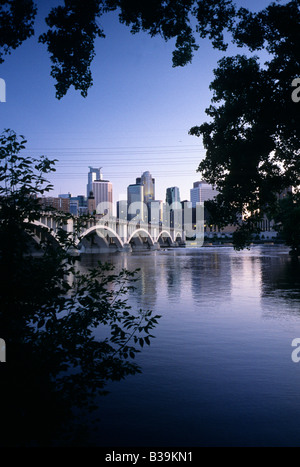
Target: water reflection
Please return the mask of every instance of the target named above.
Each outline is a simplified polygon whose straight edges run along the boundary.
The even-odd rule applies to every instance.
[[[241,256],[236,253],[231,255],[231,298],[244,314],[247,309],[252,313],[260,309],[260,304],[262,289],[262,258],[259,250],[249,255],[245,254]]]
[[[288,248],[253,247],[250,251],[236,252],[230,248],[181,249],[113,256],[112,260],[118,268],[126,266],[129,270],[141,268],[140,277],[135,290],[130,292],[129,303],[134,309],[144,304],[163,317],[157,330],[155,343],[140,356],[144,373],[114,387],[104,404],[99,401],[99,415],[101,422],[90,439],[91,444],[107,446],[163,446],[295,445],[299,444],[300,430],[298,421],[300,416],[300,369],[291,361],[291,339],[300,336],[300,318],[299,309],[300,279],[299,264],[288,255]]]
[[[134,289],[128,292],[128,296],[134,298],[134,305],[135,309],[153,309],[156,305],[158,284],[164,283],[161,281],[162,271],[157,268],[157,258],[154,251],[152,256],[145,254],[143,257],[126,254],[112,255],[83,255],[79,267],[82,272],[86,272],[91,266],[99,261],[112,263],[115,267],[116,273],[124,269],[132,271],[139,270],[136,276],[136,281],[134,284]]]
[[[192,293],[193,299],[196,304],[202,304],[211,307],[217,307],[221,300],[227,300],[230,295],[230,284],[231,268],[229,258],[220,251],[216,251],[212,250],[206,251],[203,249],[200,255],[191,254],[189,262],[190,276],[191,274]]]
[[[2,305],[5,312],[1,324],[1,331],[6,330],[5,340],[8,350],[7,363],[1,366],[0,400],[2,401],[1,420],[3,431],[0,435],[0,446],[32,446],[78,445],[78,437],[83,438],[86,427],[81,423],[81,412],[88,412],[93,409],[95,396],[107,394],[107,383],[121,380],[140,373],[142,367],[133,359],[145,344],[150,344],[158,319],[150,313],[141,313],[148,310],[132,310],[127,301],[134,274],[123,269],[121,274],[109,265],[102,265],[86,258],[78,268],[80,273],[72,267],[72,287],[62,288],[56,280],[52,290],[49,285],[53,272],[49,267],[49,280],[46,284],[41,305],[40,295],[34,296],[34,289],[25,286],[26,296],[14,301],[3,295]],[[36,313],[41,315],[40,320],[21,320],[13,319],[18,312],[27,317],[28,311],[33,305]],[[142,279],[142,296],[153,296],[153,289],[143,288],[147,281]],[[41,263],[33,258],[34,272],[40,274]],[[45,279],[43,275],[38,288],[39,293]],[[56,268],[60,268],[61,260],[54,263]],[[51,265],[50,261],[45,259],[46,266]],[[42,315],[44,308],[49,314]],[[28,275],[29,282],[33,274]],[[20,277],[24,280],[24,274]]]
[[[265,257],[262,263],[262,303],[264,316],[269,318],[282,317],[287,315],[296,316],[300,316],[300,261],[296,258],[289,256],[286,251],[286,255],[273,256]]]
[[[134,291],[130,292],[131,303],[136,307],[155,309],[161,313],[167,304],[184,304],[188,307],[198,307],[214,309],[230,304],[231,308],[244,308],[244,312],[263,313],[270,297],[286,301],[287,306],[286,312],[297,307],[300,299],[300,264],[298,260],[289,256],[287,248],[258,246],[243,252],[236,252],[231,248],[174,249],[158,252],[135,253],[110,256],[101,255],[101,261],[111,260],[118,270],[125,268],[132,270],[140,268]],[[83,257],[81,266],[83,270],[99,259],[93,255]],[[275,306],[274,313],[279,311]]]

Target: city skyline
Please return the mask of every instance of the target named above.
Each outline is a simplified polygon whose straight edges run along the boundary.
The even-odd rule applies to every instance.
[[[54,80],[50,77],[51,65],[50,58],[44,46],[38,43],[37,38],[47,27],[44,21],[52,6],[58,5],[56,0],[39,3],[35,36],[26,41],[1,63],[1,77],[6,82],[6,102],[0,104],[1,118],[6,127],[25,137],[28,141],[24,154],[38,157],[42,155],[58,160],[55,173],[49,175],[49,180],[54,186],[53,197],[65,192],[65,187],[74,194],[87,192],[85,174],[88,166],[100,167],[115,187],[115,199],[126,193],[129,180],[134,180],[135,172],[142,173],[146,168],[157,178],[156,197],[164,200],[165,187],[178,185],[177,179],[181,177],[180,189],[182,198],[188,200],[190,188],[198,176],[196,171],[205,154],[201,140],[188,134],[190,128],[208,120],[204,110],[210,106],[212,95],[209,86],[214,77],[213,70],[225,53],[213,49],[209,40],[200,40],[200,48],[189,66],[172,68],[172,54],[174,47],[172,41],[166,43],[159,37],[152,38],[143,33],[132,35],[128,27],[119,23],[118,14],[108,13],[100,19],[107,38],[96,40],[96,56],[92,66],[94,84],[85,99],[72,88],[60,102],[55,97]],[[250,9],[258,9],[269,2],[253,0]],[[242,53],[241,49],[231,45],[226,54]],[[249,6],[247,0],[238,0],[239,6]]]
[[[135,203],[141,203],[141,218],[145,217],[144,208],[152,201],[170,205],[173,203],[187,201],[193,203],[192,193],[193,188],[190,189],[190,196],[183,199],[180,194],[180,187],[176,186],[168,187],[164,187],[164,196],[158,199],[155,195],[155,179],[148,170],[144,171],[141,175],[135,178],[135,183],[129,183],[127,186],[127,192],[119,199],[114,199],[114,186],[111,180],[107,180],[103,179],[102,167],[97,167],[88,166],[89,170],[86,175],[88,181],[87,186],[87,194],[77,193],[72,193],[66,189],[56,197],[62,199],[68,198],[80,207],[84,198],[87,206],[90,196],[94,201],[92,205],[96,208],[98,204],[102,202],[107,202],[112,203],[113,207],[112,215],[118,216],[118,212],[124,209],[123,204],[125,201],[129,207]],[[203,185],[207,186],[203,193],[210,196],[202,197],[197,201],[202,202],[208,199],[211,199],[210,195],[215,190],[209,189],[210,185],[200,180],[192,183],[194,188]],[[152,183],[152,192],[149,197],[149,185],[145,192],[145,186],[151,179]],[[136,210],[129,213],[129,220],[136,215]],[[43,198],[56,198],[48,195]],[[102,185],[98,189],[97,185]],[[76,208],[73,213],[75,214]]]
[[[86,186],[87,194],[72,193],[69,191],[64,193],[60,193],[57,197],[53,196],[44,196],[40,199],[45,207],[50,206],[69,212],[74,215],[89,214],[97,213],[101,215],[109,213],[109,215],[117,218],[130,220],[134,218],[140,218],[144,223],[154,217],[158,219],[162,216],[164,206],[169,205],[170,207],[174,203],[182,203],[187,202],[192,204],[193,201],[191,188],[189,198],[182,199],[180,195],[180,188],[177,186],[165,187],[165,194],[161,199],[157,199],[155,195],[155,179],[149,171],[144,171],[140,176],[135,178],[135,183],[132,183],[127,186],[127,193],[123,195],[122,199],[114,199],[113,193],[114,189],[113,185],[110,180],[103,179],[102,167],[95,167],[89,166],[89,172],[86,174],[88,182]],[[204,182],[198,181],[193,183],[193,187],[198,186],[204,183],[207,187],[211,187]],[[197,201],[201,202],[211,198],[210,196],[202,197]],[[204,192],[209,195],[215,191],[207,189]],[[69,204],[65,204],[68,198]]]
[[[201,447],[300,447],[300,135],[300,47],[300,0],[49,0],[5,0],[0,3],[0,113],[1,129],[0,182],[0,362],[4,371],[1,383],[1,447],[99,447],[101,463],[185,462],[199,466]]]

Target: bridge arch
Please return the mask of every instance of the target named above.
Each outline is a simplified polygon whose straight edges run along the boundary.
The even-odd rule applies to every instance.
[[[177,232],[175,236],[175,242],[177,242],[181,243],[183,241],[183,237],[181,233],[179,232]]]
[[[161,239],[162,240],[163,237],[167,237],[169,241],[169,243],[173,243],[173,240],[171,234],[166,230],[164,230],[160,232],[157,239],[158,243]]]
[[[46,234],[49,240],[51,240],[55,246],[60,247],[62,246],[56,236],[55,232],[48,226],[41,222],[37,220],[35,220],[31,222],[27,221],[25,222],[28,226],[28,230],[31,230],[31,234],[28,233],[34,241],[38,244],[40,244],[42,240],[42,236]]]
[[[138,228],[140,229],[136,229],[130,236],[128,240],[128,244],[130,244],[130,243],[133,239],[135,237],[140,233],[145,234],[151,246],[154,246],[154,241],[152,237],[148,231],[142,228]]]
[[[114,239],[116,244],[118,248],[123,248],[124,244],[122,240],[118,234],[111,228],[105,225],[99,224],[96,225],[91,227],[84,231],[83,234],[80,239],[77,240],[77,246],[79,246],[82,241],[91,234],[95,233],[100,239],[104,241],[108,248],[109,244],[106,239],[104,233],[104,232],[108,234],[109,237]]]

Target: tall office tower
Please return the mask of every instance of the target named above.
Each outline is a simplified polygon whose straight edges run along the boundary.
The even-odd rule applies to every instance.
[[[149,171],[147,171],[142,174],[142,176],[136,179],[136,184],[139,185],[139,184],[144,186],[144,203],[146,204],[150,201],[155,200],[155,180],[152,176]]]
[[[92,187],[92,183],[96,180],[100,180],[102,179],[101,168],[97,168],[89,167],[90,171],[88,174],[87,194],[87,198],[89,197],[91,192],[93,191]]]
[[[117,200],[116,207],[117,215],[117,219],[123,220],[127,220],[127,200],[119,200],[118,202]]]
[[[166,189],[166,206],[169,210],[170,208],[169,214],[165,213],[169,218],[169,223],[170,227],[178,227],[178,229],[181,224],[182,220],[182,207],[180,201],[180,195],[179,188],[177,187],[171,187]]]
[[[170,205],[173,203],[177,202],[180,203],[180,192],[178,187],[171,187],[166,189],[166,203]]]
[[[144,221],[145,216],[144,203],[144,186],[140,184],[132,184],[128,186],[127,191],[128,213],[127,219],[130,221],[135,217],[137,217],[137,220]]]
[[[148,217],[149,223],[153,224],[154,225],[159,225],[162,223],[163,217],[163,201],[161,200],[155,200],[148,203]]]
[[[217,190],[213,189],[213,187],[204,181],[194,182],[193,187],[190,191],[192,206],[194,208],[196,207],[196,203],[201,203],[206,201],[211,200],[218,194]]]
[[[97,214],[109,214],[111,217],[113,214],[113,209],[112,205],[113,201],[113,189],[112,184],[109,180],[97,180],[93,181],[92,186],[92,192],[94,196],[96,209]]]

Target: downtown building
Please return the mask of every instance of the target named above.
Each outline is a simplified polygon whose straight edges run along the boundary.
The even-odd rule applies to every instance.
[[[176,187],[171,187],[167,188],[166,193],[166,203],[170,206],[174,203],[178,202],[179,204],[180,202],[180,193],[179,188],[175,186]]]
[[[67,194],[62,194],[58,195],[59,198],[64,200],[68,199],[69,201],[69,211],[72,215],[77,216],[85,215],[88,211],[87,202],[86,198],[82,195],[73,196],[69,193]]]
[[[152,176],[149,171],[145,171],[140,177],[136,178],[136,183],[128,186],[127,191],[127,201],[128,205],[127,210],[127,218],[130,222],[134,217],[136,221],[148,223],[151,218],[151,215],[153,215],[153,210],[151,213],[151,205],[155,200],[155,180]]]
[[[116,204],[116,209],[117,219],[125,221],[127,220],[128,212],[127,200],[118,200]]]
[[[182,206],[180,200],[180,193],[179,188],[175,186],[176,187],[171,187],[167,188],[166,193],[166,210],[164,214],[165,221],[168,221],[171,228],[179,228],[182,224]]]
[[[89,193],[88,199],[90,200],[90,204],[95,208],[97,214],[102,216],[108,214],[109,216],[113,216],[113,188],[112,183],[108,180],[103,180],[102,175],[100,169],[95,169],[100,171],[98,172],[100,173],[91,171],[91,167],[90,170],[89,177],[94,178],[94,174],[99,175],[99,179],[95,179],[87,185],[87,189],[92,188]]]
[[[101,168],[97,168],[89,167],[90,170],[88,174],[87,193],[87,199],[88,199],[91,193],[92,191],[93,193],[93,185],[92,187],[93,182],[97,180],[101,180],[102,177],[101,172]]]
[[[164,204],[162,200],[154,200],[148,203],[148,222],[154,225],[162,225],[164,218]]]
[[[193,188],[190,191],[190,200],[192,204],[192,207],[195,208],[197,203],[203,203],[206,201],[211,200],[216,196],[218,195],[218,191],[214,189],[211,185],[203,181],[198,181],[193,184]]]
[[[145,208],[144,201],[144,186],[141,184],[135,183],[137,184],[132,184],[127,187],[127,201],[128,205],[127,210],[127,218],[130,222],[134,217],[138,221],[142,222],[145,221],[145,216],[148,215]]]
[[[60,197],[46,197],[38,198],[38,200],[44,211],[51,210],[53,209],[61,212],[68,213],[70,212],[70,197],[62,197],[58,196]]]
[[[150,201],[156,200],[155,199],[155,180],[152,176],[149,171],[145,171],[140,177],[136,179],[136,184],[138,185],[142,185],[144,188],[144,202],[147,206]]]

